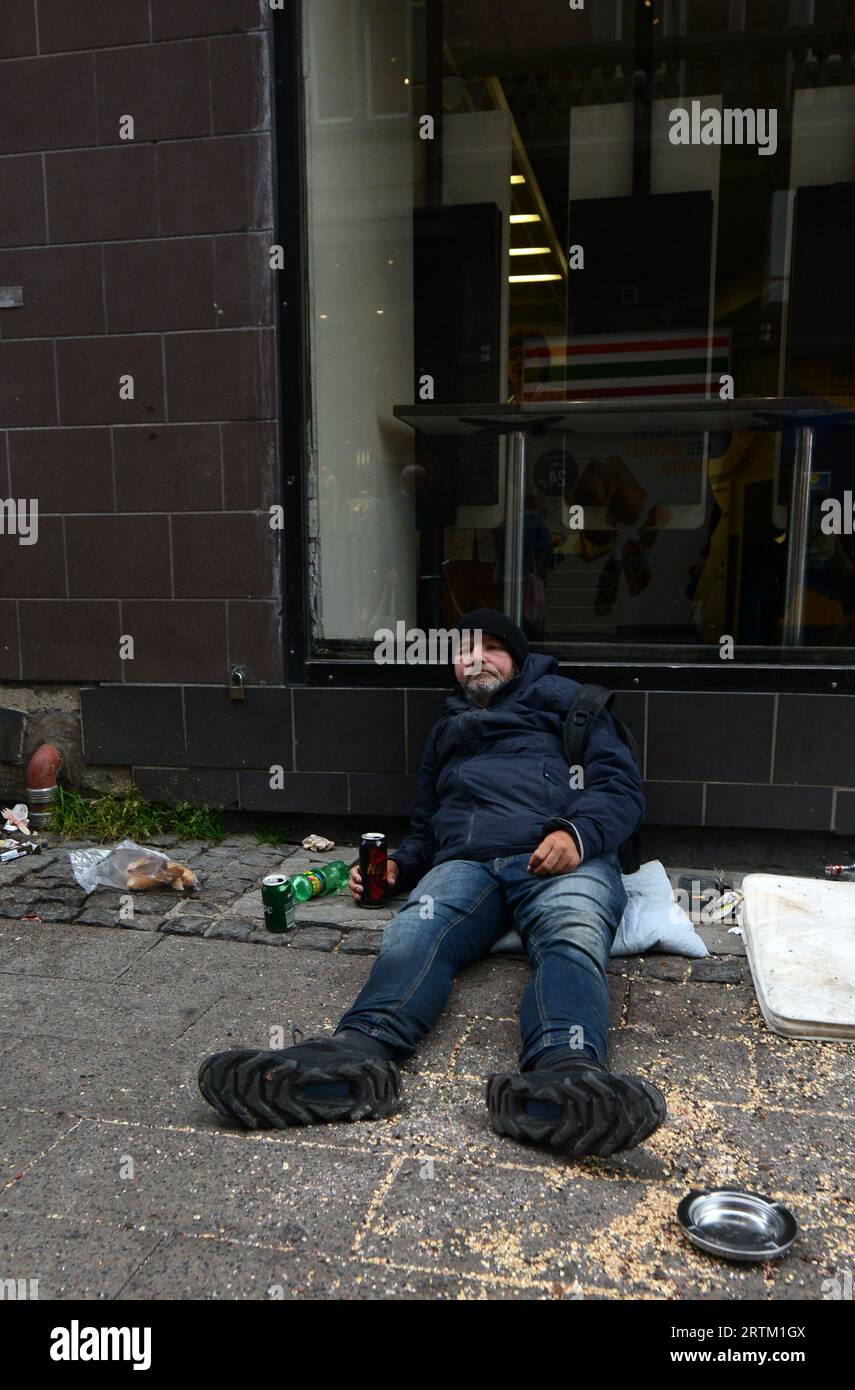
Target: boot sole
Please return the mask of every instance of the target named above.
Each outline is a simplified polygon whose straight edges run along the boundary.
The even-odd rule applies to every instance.
[[[204,1061],[199,1070],[198,1083],[202,1095],[223,1117],[249,1129],[275,1128],[386,1117],[396,1108],[400,1094],[402,1077],[395,1063],[374,1057],[348,1058],[325,1065],[308,1065],[274,1052],[240,1049],[215,1054]],[[346,1082],[351,1092],[346,1098],[313,1096],[306,1093],[306,1087]]]
[[[642,1079],[621,1076],[593,1069],[580,1068],[575,1075],[539,1075],[535,1072],[511,1074],[491,1074],[487,1083],[486,1098],[493,1130],[518,1141],[550,1145],[555,1151],[575,1156],[591,1155],[605,1156],[637,1146],[661,1125],[667,1114],[666,1098],[656,1086]],[[559,1118],[540,1118],[527,1113],[526,1104],[532,1101],[560,1106]]]

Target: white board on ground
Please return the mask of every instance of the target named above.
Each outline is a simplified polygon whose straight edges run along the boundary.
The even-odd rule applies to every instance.
[[[832,1041],[855,1038],[855,883],[751,873],[743,879],[744,903],[742,921],[745,944],[760,1008],[769,1027],[781,1035]]]

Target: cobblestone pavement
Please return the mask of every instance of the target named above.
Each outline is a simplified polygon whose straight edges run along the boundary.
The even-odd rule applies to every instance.
[[[376,956],[384,927],[405,900],[405,895],[392,900],[389,908],[367,911],[355,906],[348,893],[332,895],[314,902],[296,905],[296,931],[278,935],[265,929],[260,879],[271,873],[295,874],[302,867],[321,865],[337,858],[351,864],[359,854],[355,846],[344,845],[322,854],[260,844],[254,835],[234,835],[216,846],[169,837],[149,842],[192,867],[201,885],[200,892],[181,896],[170,890],[129,894],[100,887],[88,896],[74,879],[68,853],[89,843],[71,840],[49,846],[39,855],[0,866],[0,917],[59,922],[238,941],[279,948]],[[703,930],[704,938],[715,960],[690,962],[674,957],[656,957],[638,963],[641,970],[658,978],[712,980],[722,983],[738,983],[746,972],[737,958],[745,955],[741,940],[720,926]],[[627,962],[612,962],[615,971],[625,972]]]
[[[132,914],[118,893],[100,889],[86,898],[71,876],[66,844],[0,870],[0,1096],[0,1278],[38,1278],[42,1298],[488,1298],[819,1299],[855,1265],[852,1211],[854,1045],[790,1041],[767,1030],[757,1006],[740,939],[721,927],[701,929],[712,955],[702,962],[658,955],[611,961],[611,1066],[654,1079],[669,1097],[669,1120],[644,1146],[611,1159],[570,1160],[493,1134],[482,1095],[488,1071],[516,1068],[518,1002],[528,976],[525,961],[491,956],[460,975],[441,1021],[404,1070],[403,1106],[387,1120],[248,1134],[222,1124],[198,1094],[195,1078],[200,1058],[223,1046],[287,1046],[292,1025],[311,1035],[330,1031],[360,988],[391,912],[363,912],[342,896],[298,908],[296,932],[280,937],[264,931],[259,886],[263,874],[355,855],[347,846],[322,856],[271,848],[244,834],[216,845],[159,842],[201,874],[202,893],[185,901],[168,892],[133,895]],[[673,1218],[687,1189],[731,1183],[783,1199],[800,1221],[800,1239],[787,1259],[764,1266],[740,1266],[713,1259],[687,1244]]]

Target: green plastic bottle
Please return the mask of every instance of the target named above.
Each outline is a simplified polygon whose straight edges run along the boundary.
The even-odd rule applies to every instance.
[[[313,898],[327,895],[337,892],[348,882],[350,869],[343,861],[332,861],[331,863],[307,869],[293,877],[291,881],[294,897],[298,902],[305,902]]]

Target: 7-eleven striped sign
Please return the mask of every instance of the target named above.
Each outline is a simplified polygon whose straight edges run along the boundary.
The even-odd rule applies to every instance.
[[[666,333],[642,333],[525,340],[523,351],[523,400],[563,400],[640,397],[666,397],[707,394],[708,381],[717,389],[719,376],[729,370],[731,338],[729,329],[717,329],[711,336],[705,329]]]

